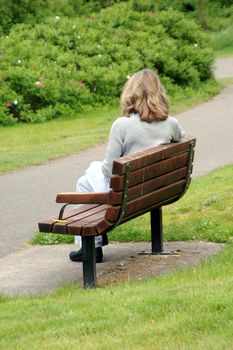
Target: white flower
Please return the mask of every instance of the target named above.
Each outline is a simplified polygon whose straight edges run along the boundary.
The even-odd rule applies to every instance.
[[[196,43],[195,42],[194,47],[198,47],[198,44]]]
[[[55,16],[55,20],[57,21],[61,18],[59,16]]]
[[[80,39],[81,38],[78,34],[77,38]]]
[[[74,25],[73,24],[72,29],[75,29],[76,27],[76,25]]]
[[[13,102],[14,105],[17,105],[18,104],[18,100],[16,98]]]
[[[132,77],[129,75],[127,75],[127,79],[130,79]]]
[[[98,53],[98,57],[101,57],[103,55],[99,54]]]
[[[21,64],[22,62],[19,58],[17,61],[18,64]]]

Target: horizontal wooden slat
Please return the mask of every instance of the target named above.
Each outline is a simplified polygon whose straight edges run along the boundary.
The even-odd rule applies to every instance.
[[[132,213],[132,214],[128,216],[123,218],[120,222],[119,225],[120,225],[137,217],[146,213],[154,208],[158,208],[175,202],[181,198],[183,192],[177,194],[172,197],[170,197],[167,199],[162,200],[161,202],[157,202],[156,204],[149,207],[145,208],[144,209],[140,211],[140,215],[139,213]],[[113,223],[112,223],[113,225],[115,224]]]
[[[135,199],[145,195],[165,186],[167,186],[178,181],[186,177],[187,171],[187,167],[183,167],[183,168],[170,172],[169,174],[163,175],[154,179],[148,181],[142,184],[136,186],[129,189],[127,199],[128,202]]]
[[[112,225],[111,223],[106,221],[105,218],[106,217],[101,218],[103,219],[97,220],[84,226],[82,230],[82,236],[91,236],[99,234],[102,234],[107,231],[112,227]]]
[[[134,200],[128,203],[127,203],[124,217],[126,217],[135,213],[139,212],[144,209],[148,207],[149,208],[157,203],[161,202],[175,195],[181,194],[184,190],[185,182],[185,180],[181,180],[176,183],[162,188],[144,196],[143,196],[139,199]],[[115,222],[118,218],[120,211],[120,206],[112,207],[107,208],[106,215],[106,219],[112,222]]]
[[[190,153],[186,152],[179,155],[173,157],[159,162],[151,165],[145,168],[142,168],[135,171],[130,172],[129,177],[129,187],[131,187],[156,177],[188,165],[189,154]],[[111,178],[110,187],[114,190],[119,191],[124,188],[124,175],[119,176]]]
[[[70,234],[68,229],[69,225],[74,224],[78,227],[80,228],[78,229],[77,227],[77,233],[72,233],[79,235],[82,225],[83,220],[85,220],[85,223],[94,221],[93,220],[93,216],[97,214],[105,212],[106,210],[109,206],[104,204],[105,205],[98,205],[91,209],[67,219],[63,221],[65,222],[60,222],[54,223],[53,232],[54,233],[66,234]]]
[[[40,233],[41,232],[43,232],[48,233],[53,232],[53,227],[55,223],[56,220],[58,220],[58,214],[57,216],[53,216],[38,223]],[[87,204],[89,205],[84,205],[78,208],[67,211],[67,212],[65,211],[63,220],[66,220],[76,215],[80,214],[98,206],[100,205],[96,204]]]
[[[116,159],[113,164],[113,168],[112,173],[116,175],[120,175],[125,173],[127,164],[130,163],[132,167],[132,171],[147,166],[163,159],[167,159],[175,155],[183,152],[188,151],[191,141],[195,146],[195,139],[191,137],[186,137],[182,141],[175,143],[174,142],[169,144],[156,146],[148,149],[144,151],[135,153],[135,154]]]
[[[127,196],[127,201],[129,201],[135,199],[164,186],[166,186],[186,177],[188,169],[187,167],[183,167],[179,169],[153,179],[132,187],[128,189]],[[117,205],[121,204],[122,200],[123,192],[120,192],[110,191],[109,196],[109,204],[113,205]]]
[[[88,204],[92,203],[99,204],[106,204],[108,201],[108,192],[94,192],[82,193],[72,192],[69,192],[65,193],[61,193],[57,195],[56,202],[58,203],[62,203],[81,204]]]
[[[88,217],[72,223],[68,225],[67,226],[67,233],[73,235],[82,235],[82,231],[87,224],[90,228],[90,225],[92,228],[95,227],[96,223],[102,220],[104,220],[107,208],[104,208],[106,209],[98,213],[92,215]],[[96,235],[97,233],[95,228],[93,231],[89,230],[89,235]]]
[[[126,208],[125,215],[126,217],[134,212],[136,212],[153,205],[154,203],[159,202],[163,200],[173,196],[179,193],[182,193],[184,188],[185,182],[186,181],[182,180],[181,181],[163,188],[160,190],[153,192],[150,193],[144,196],[139,199],[134,200],[128,203]]]
[[[98,225],[97,223],[96,227],[98,234],[102,234],[111,230],[113,225],[113,224],[106,220],[106,218],[103,219],[105,220],[98,222]]]

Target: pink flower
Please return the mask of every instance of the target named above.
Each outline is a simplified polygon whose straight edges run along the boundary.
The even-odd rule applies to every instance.
[[[81,81],[79,84],[81,88],[82,87],[85,86],[85,83]]]
[[[10,108],[12,104],[9,100],[8,102],[7,100],[6,105],[9,109]]]
[[[41,82],[37,81],[35,84],[36,87],[40,89],[44,88],[44,84]]]

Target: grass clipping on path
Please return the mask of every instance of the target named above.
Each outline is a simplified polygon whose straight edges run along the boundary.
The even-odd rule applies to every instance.
[[[233,184],[232,180],[233,172],[233,164],[214,171],[209,175],[193,179],[189,189],[185,196],[177,202],[164,208],[163,223],[164,221],[164,236],[165,240],[173,241],[178,240],[191,240],[219,242],[230,242],[233,238],[233,215],[232,211],[233,205]],[[129,242],[132,241],[146,241],[150,240],[150,230],[149,213],[140,217],[118,227],[109,233],[109,239],[113,241]],[[73,236],[67,236],[39,233],[32,240],[33,244],[73,243]]]

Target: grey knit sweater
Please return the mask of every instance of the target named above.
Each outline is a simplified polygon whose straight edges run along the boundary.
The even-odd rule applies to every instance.
[[[181,128],[176,118],[169,116],[165,121],[156,121],[149,123],[150,122],[141,121],[138,114],[133,114],[129,117],[121,117],[115,120],[111,128],[107,150],[105,158],[102,167],[103,174],[107,177],[112,177],[112,165],[114,159],[140,151],[144,150],[151,147],[181,140],[185,134],[184,130]]]

